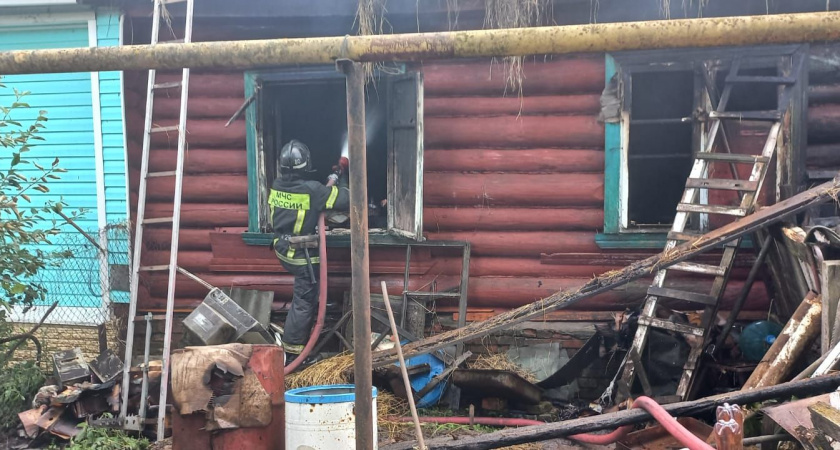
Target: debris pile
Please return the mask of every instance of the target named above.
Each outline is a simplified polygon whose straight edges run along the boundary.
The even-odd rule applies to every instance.
[[[119,423],[115,418],[119,414],[121,389],[118,378],[122,373],[123,363],[111,350],[104,351],[94,359],[88,360],[78,347],[58,352],[53,355],[54,379],[55,383],[44,386],[39,390],[32,403],[32,409],[18,413],[23,427],[21,435],[35,441],[30,447],[37,446],[39,441],[48,442],[54,437],[69,439],[77,435],[82,430],[78,426],[81,422],[102,426],[115,426]],[[159,381],[159,370],[156,377]]]

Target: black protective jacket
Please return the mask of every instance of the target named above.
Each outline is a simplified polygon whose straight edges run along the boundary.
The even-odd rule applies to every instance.
[[[293,175],[278,178],[274,180],[268,201],[274,233],[273,247],[277,256],[280,260],[293,265],[306,265],[304,252],[289,248],[289,237],[315,234],[318,221],[318,215],[323,211],[332,209],[345,211],[349,210],[349,189],[347,189],[345,179],[340,180],[339,186],[328,187],[316,181],[306,180],[298,176]],[[312,264],[319,263],[318,255],[311,255]]]

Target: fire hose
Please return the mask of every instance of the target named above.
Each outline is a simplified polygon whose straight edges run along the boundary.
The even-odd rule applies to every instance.
[[[714,450],[714,448],[696,436],[684,427],[661,406],[649,397],[642,396],[636,399],[630,409],[641,408],[648,412],[664,429],[681,443],[691,450]],[[535,420],[514,418],[480,417],[420,417],[420,422],[442,424],[476,425],[497,426],[522,426],[543,425],[544,422]],[[634,425],[628,425],[619,428],[609,434],[580,434],[569,436],[569,439],[588,444],[605,445],[614,443],[621,439],[633,430]],[[412,417],[402,417],[399,421],[411,421]]]
[[[713,450],[713,447],[709,445],[684,427],[660,405],[652,399],[645,396],[636,399],[633,403],[631,409],[640,408],[646,411],[670,434],[682,444],[692,450]],[[581,434],[570,436],[570,439],[589,444],[604,445],[610,444],[615,442],[627,435],[633,429],[633,425],[628,425],[619,428],[608,434]]]
[[[324,324],[327,300],[327,288],[328,282],[327,265],[325,214],[321,212],[318,219],[319,249],[319,294],[318,309],[316,321],[306,345],[298,357],[284,368],[284,375],[288,375],[298,368],[307,357],[315,346],[317,342]],[[337,167],[333,169],[339,173],[348,167],[348,161],[343,155]],[[325,185],[331,187],[335,184],[335,180],[331,179]]]

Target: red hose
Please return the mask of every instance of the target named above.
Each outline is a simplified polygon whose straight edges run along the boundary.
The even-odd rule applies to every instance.
[[[641,408],[648,412],[667,431],[683,445],[687,447],[691,450],[713,450],[713,448],[701,439],[696,436],[684,427],[662,407],[652,399],[648,397],[643,396],[636,399],[631,408]],[[624,426],[608,434],[601,435],[589,434],[581,434],[570,436],[571,439],[581,442],[592,444],[605,445],[613,443],[622,438],[632,430],[633,426]]]
[[[538,425],[544,425],[545,422],[533,420],[516,418],[477,417],[428,417],[424,416],[419,418],[419,422],[424,423],[449,424],[468,425],[482,425],[489,426],[516,427]],[[413,417],[399,417],[398,422],[413,422]]]
[[[324,212],[319,215],[318,225],[319,235],[319,255],[320,263],[319,272],[320,276],[319,285],[319,304],[316,322],[312,330],[309,340],[299,356],[284,368],[284,375],[288,375],[295,370],[305,360],[316,344],[324,324],[327,300],[327,263]],[[326,185],[331,186],[332,182]]]

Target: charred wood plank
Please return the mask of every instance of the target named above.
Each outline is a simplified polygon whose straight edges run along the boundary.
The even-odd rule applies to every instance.
[[[477,450],[489,449],[566,437],[571,435],[615,428],[620,426],[643,423],[653,419],[648,413],[639,409],[632,409],[613,413],[533,426],[505,430],[456,440],[449,436],[426,441],[426,447],[430,450],[460,450],[464,449]],[[740,405],[761,402],[773,399],[784,399],[792,397],[807,397],[834,391],[840,384],[840,373],[829,376],[793,382],[747,391],[739,391],[691,401],[669,404],[662,407],[673,417],[689,417],[702,415],[726,403]],[[413,448],[414,442],[402,443],[379,447],[383,450],[405,450]]]
[[[420,341],[410,343],[404,347],[405,354],[409,357],[427,353],[459,343],[473,340],[513,325],[539,317],[549,311],[564,308],[596,295],[626,284],[634,280],[647,276],[656,271],[666,268],[740,237],[751,234],[787,216],[832,199],[840,189],[840,180],[823,184],[712,231],[694,240],[677,246],[667,251],[634,263],[619,271],[596,277],[579,288],[562,290],[546,298],[493,317],[485,321],[471,323],[464,327],[439,334]],[[394,363],[396,357],[394,350],[377,351],[373,356],[374,367]]]
[[[820,430],[828,436],[835,440],[840,440],[840,411],[822,401],[808,407],[814,427]]]

